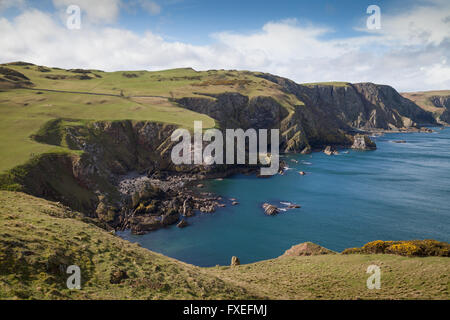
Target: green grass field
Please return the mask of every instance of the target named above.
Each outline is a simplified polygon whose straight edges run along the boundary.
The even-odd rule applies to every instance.
[[[285,257],[234,267],[222,266],[202,268],[183,263],[140,247],[122,239],[94,225],[93,221],[59,204],[20,193],[0,191],[0,299],[450,299],[450,263],[447,257],[412,258],[381,254],[363,255],[344,255],[340,254],[317,256]],[[67,290],[65,268],[72,264],[80,266],[82,274],[82,290]],[[370,290],[366,288],[367,268],[371,263],[381,267],[381,290]],[[111,274],[118,270],[125,271],[128,277],[116,284],[111,283]]]
[[[297,257],[284,257],[236,267],[220,266],[212,268],[202,268],[186,264],[153,252],[126,241],[106,231],[107,227],[60,204],[16,192],[0,191],[0,299],[359,299],[449,299],[449,283],[450,265],[445,257],[412,258],[383,254],[362,254]],[[238,92],[251,98],[257,96],[272,96],[289,111],[304,104],[295,97],[282,91],[278,85],[247,71],[212,70],[199,73],[192,69],[177,69],[154,72],[140,71],[112,72],[55,69],[30,65],[0,65],[0,174],[27,162],[30,158],[46,153],[81,153],[71,149],[58,136],[60,126],[84,126],[93,121],[133,120],[162,122],[192,129],[194,120],[202,120],[204,128],[217,126],[212,118],[180,107],[173,101],[178,98],[194,96],[213,99],[207,95],[228,92]],[[72,263],[80,266],[82,273],[82,290],[68,290],[66,284],[67,275],[63,269]],[[371,263],[382,267],[382,289],[369,291],[365,286],[367,277],[366,270]],[[54,187],[82,199],[91,197],[83,188],[82,193],[62,177]],[[126,272],[127,276],[116,283],[111,283],[111,277],[118,272]],[[48,144],[39,143],[31,136],[43,133]],[[15,88],[24,78],[29,78],[28,88]],[[343,83],[320,83],[336,86],[348,85]]]
[[[172,99],[193,96],[209,97],[202,95],[229,92],[239,92],[250,97],[259,96],[272,96],[288,109],[303,103],[293,96],[281,92],[276,84],[256,76],[252,73],[244,71],[235,71],[215,70],[199,72],[189,68],[168,70],[155,72],[142,71],[106,72],[90,70],[74,71],[28,65],[4,64],[3,67],[19,72],[27,77],[33,83],[32,90],[25,88],[13,88],[0,81],[0,174],[29,160],[31,156],[49,152],[71,151],[65,148],[38,143],[29,137],[35,133],[49,120],[61,118],[67,119],[93,121],[104,120],[129,120],[162,122],[192,129],[194,120],[203,121],[203,128],[215,127],[215,121],[210,117],[179,107]],[[86,80],[81,80],[80,77],[90,77]],[[62,92],[52,92],[47,90],[64,91]]]

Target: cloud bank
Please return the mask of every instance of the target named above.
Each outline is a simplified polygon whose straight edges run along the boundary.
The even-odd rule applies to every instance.
[[[69,3],[77,3],[85,10],[87,21],[83,21],[82,30],[68,30],[60,20],[60,15],[55,15],[28,8],[15,18],[0,18],[0,62],[23,60],[38,64],[66,68],[94,68],[108,71],[119,70],[155,70],[179,67],[192,67],[198,70],[217,69],[241,69],[268,72],[287,77],[299,82],[331,81],[370,82],[389,84],[402,91],[441,89],[450,89],[450,5],[448,1],[432,0],[426,5],[412,7],[396,15],[382,15],[382,29],[375,32],[361,32],[359,37],[336,39],[327,37],[334,30],[312,25],[306,25],[294,19],[266,23],[260,30],[249,34],[225,32],[211,35],[211,44],[202,46],[179,42],[171,42],[150,31],[140,35],[128,30],[109,26],[117,19],[122,3],[118,0],[53,0],[55,7],[61,9]],[[154,1],[141,1],[141,5],[153,14],[158,14],[161,9]]]

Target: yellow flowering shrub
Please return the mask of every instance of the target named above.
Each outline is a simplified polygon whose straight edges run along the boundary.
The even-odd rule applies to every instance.
[[[429,256],[437,256],[450,257],[450,244],[446,242],[442,242],[434,240],[422,240],[400,241],[388,241],[376,240],[378,241],[373,241],[366,244],[360,248],[353,248],[345,249],[341,254],[393,254],[405,256],[420,256],[424,257]]]
[[[410,242],[401,242],[403,243],[394,244],[386,248],[385,253],[396,254],[406,256],[421,256],[421,252],[420,247],[417,246]]]

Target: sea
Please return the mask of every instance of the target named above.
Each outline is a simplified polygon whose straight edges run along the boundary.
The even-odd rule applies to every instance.
[[[239,175],[221,180],[205,181],[205,191],[213,192],[223,198],[227,206],[212,213],[198,213],[188,220],[189,226],[182,229],[173,226],[138,236],[126,231],[118,234],[131,242],[137,242],[144,247],[190,264],[201,266],[229,265],[232,256],[237,256],[242,264],[275,258],[281,255],[292,246],[307,241],[313,242],[332,250],[341,251],[347,248],[358,247],[375,240],[394,240],[433,239],[450,242],[450,128],[433,128],[435,133],[391,133],[373,138],[378,147],[376,151],[339,150],[339,155],[331,156],[318,152],[307,155],[293,154],[282,156],[288,167],[284,174],[262,179],[255,176]],[[284,208],[290,203],[297,204],[302,208],[283,211],[275,216],[266,216],[262,207],[265,202]],[[237,199],[239,205],[231,206],[231,198]],[[299,171],[304,171],[307,175],[300,175]]]

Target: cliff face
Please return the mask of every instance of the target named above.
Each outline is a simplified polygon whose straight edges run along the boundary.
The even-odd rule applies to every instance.
[[[446,96],[434,96],[430,98],[430,100],[433,104],[435,107],[444,109],[442,113],[439,118],[442,122],[444,122],[448,124],[450,124],[450,95]]]
[[[2,177],[3,188],[8,181],[10,186],[17,186],[27,193],[50,200],[59,201],[90,216],[98,218],[113,225],[120,223],[119,219],[123,210],[122,198],[117,187],[117,177],[132,171],[145,172],[149,170],[172,170],[170,159],[171,144],[170,135],[177,127],[153,122],[140,122],[122,121],[108,122],[92,122],[84,126],[59,126],[55,123],[45,127],[51,130],[58,126],[60,141],[52,140],[53,144],[66,144],[73,150],[84,151],[80,154],[75,153],[44,154],[34,158],[24,165],[15,168],[7,175]],[[42,142],[48,136],[44,133],[40,138]],[[101,210],[96,210],[102,202]]]
[[[424,110],[432,114],[437,121],[441,124],[447,125],[450,124],[450,90],[444,90],[440,91],[413,92],[402,93],[403,96],[411,100]]]
[[[216,175],[221,176],[242,170],[251,170],[251,168],[231,167],[224,165],[205,166],[201,165],[175,165],[171,160],[172,147],[179,142],[171,142],[171,136],[177,126],[145,121],[104,121],[90,122],[83,125],[77,124],[63,124],[61,120],[51,120],[33,137],[43,143],[68,146],[73,152],[43,154],[32,159],[27,163],[13,169],[9,174],[0,176],[0,185],[2,189],[19,190],[35,196],[59,202],[115,228],[129,227],[136,232],[144,232],[178,222],[181,213],[188,216],[195,210],[214,211],[217,202],[211,198],[197,198],[192,194],[180,191],[183,184],[193,179]],[[137,184],[121,188],[122,179],[131,180],[137,177],[141,179]],[[135,173],[132,177],[128,179],[128,173]]]
[[[292,105],[288,108],[280,103],[276,98],[259,96],[251,98],[239,93],[227,93],[212,95],[208,97],[184,98],[176,100],[179,105],[190,110],[208,115],[217,120],[222,129],[229,128],[280,129],[281,139],[281,151],[287,152],[291,151],[296,152],[312,148],[320,148],[327,145],[351,145],[354,141],[353,135],[355,131],[407,131],[419,130],[421,124],[437,124],[432,114],[422,109],[413,102],[403,97],[394,89],[388,86],[369,83],[330,85],[325,84],[309,85],[300,85],[290,80],[267,74],[260,74],[259,76],[278,85],[280,90],[284,93],[294,95],[302,104]]]
[[[320,111],[340,120],[347,126],[355,129],[368,130],[396,130],[413,128],[423,124],[437,124],[431,113],[422,109],[413,102],[401,96],[396,90],[389,86],[370,83],[360,83],[354,84],[346,83],[335,85],[326,84],[300,85],[288,79],[278,77],[270,75],[264,74],[259,76],[275,83],[279,84],[284,91],[295,95],[307,105],[316,111]]]
[[[281,105],[277,100],[271,97],[261,96],[250,98],[238,93],[224,93],[216,95],[210,95],[215,99],[205,98],[184,98],[177,100],[179,105],[193,111],[206,114],[217,120],[222,129],[230,129],[241,128],[245,130],[250,128],[257,129],[280,129],[280,151],[300,151],[312,147],[320,147],[327,144],[340,145],[351,145],[351,138],[344,133],[351,129],[339,120],[319,110],[313,110],[302,105],[294,106],[290,111]]]

